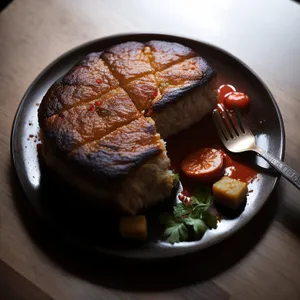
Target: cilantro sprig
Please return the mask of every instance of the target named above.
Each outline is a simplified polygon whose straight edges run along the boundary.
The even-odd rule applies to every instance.
[[[209,209],[211,202],[211,196],[210,189],[206,187],[203,187],[196,190],[194,196],[190,199],[192,200],[190,204],[186,204],[182,202],[176,204],[173,208],[173,214],[165,214],[161,216],[161,223],[165,225],[164,235],[167,237],[168,241],[172,244],[179,242],[186,241],[194,237],[198,238],[202,237],[206,230],[211,229],[217,229],[217,220],[216,216],[211,213]]]

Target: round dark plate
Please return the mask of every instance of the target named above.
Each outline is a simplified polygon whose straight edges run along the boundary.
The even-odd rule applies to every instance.
[[[101,222],[96,210],[82,206],[82,202],[77,202],[65,188],[56,184],[41,165],[38,157],[37,144],[39,139],[35,137],[39,130],[37,115],[38,106],[49,87],[60,77],[68,71],[71,67],[88,53],[102,50],[116,44],[128,41],[139,41],[144,42],[155,39],[177,42],[192,48],[202,56],[217,70],[219,83],[230,83],[248,94],[252,101],[250,110],[248,114],[251,120],[250,125],[256,136],[257,144],[278,158],[283,159],[285,140],[283,122],[277,105],[272,95],[263,82],[248,67],[235,57],[221,49],[205,43],[181,37],[158,34],[127,34],[108,37],[93,41],[78,47],[68,52],[57,59],[44,70],[29,87],[22,100],[16,114],[12,130],[11,143],[11,154],[20,181],[30,203],[41,218],[46,221],[57,230],[57,234],[65,240],[79,247],[94,251],[123,257],[140,258],[158,258],[175,256],[197,251],[208,247],[227,238],[247,223],[262,207],[275,186],[278,179],[270,170],[265,169],[249,187],[253,192],[249,193],[245,208],[238,217],[230,219],[223,219],[216,230],[208,230],[200,241],[180,243],[173,245],[163,241],[155,234],[155,230],[150,235],[150,240],[144,244],[134,243],[125,244],[114,241],[109,233],[107,223]],[[268,168],[264,161],[252,155],[256,163],[264,168]],[[149,217],[151,229],[151,221],[162,207],[151,210],[155,213]]]

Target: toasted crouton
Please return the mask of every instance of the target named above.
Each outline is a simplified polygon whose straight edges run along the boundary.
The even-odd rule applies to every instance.
[[[122,237],[124,238],[137,239],[142,240],[146,240],[147,236],[147,223],[146,219],[144,215],[139,215],[135,216],[123,217],[120,222],[120,232]]]
[[[247,192],[248,192],[247,183],[242,182],[238,180],[230,178],[230,177],[225,176],[220,179],[220,180],[213,184],[213,195],[217,202],[221,204],[230,208],[234,208],[234,209],[239,207],[245,199]]]

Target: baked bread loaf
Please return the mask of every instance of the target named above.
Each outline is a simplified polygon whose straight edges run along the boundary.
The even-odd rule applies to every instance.
[[[117,45],[102,52],[89,54],[65,75],[52,85],[44,97],[38,111],[38,115],[43,145],[42,151],[46,164],[57,172],[66,180],[97,200],[101,205],[126,213],[133,214],[168,197],[173,185],[173,175],[169,169],[170,163],[166,153],[165,143],[161,138],[165,138],[182,130],[197,122],[214,108],[217,102],[215,72],[206,61],[191,49],[179,44],[162,41],[151,41],[147,43],[129,42]]]

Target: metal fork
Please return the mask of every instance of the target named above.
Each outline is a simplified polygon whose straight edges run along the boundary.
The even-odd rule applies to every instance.
[[[261,156],[275,169],[284,177],[300,190],[300,174],[272,155],[264,150],[257,146],[255,142],[255,138],[253,134],[249,128],[244,122],[241,117],[239,111],[235,108],[235,114],[229,114],[223,105],[218,104],[218,109],[213,110],[213,119],[217,129],[219,135],[225,147],[230,151],[236,153],[248,151],[253,151],[257,153]]]

